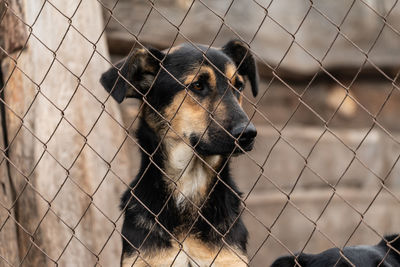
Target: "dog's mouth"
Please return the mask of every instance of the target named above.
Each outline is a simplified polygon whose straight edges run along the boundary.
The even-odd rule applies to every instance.
[[[239,142],[239,146],[244,150],[242,151],[248,152],[252,150],[254,146],[255,140],[255,138],[251,138],[251,139],[246,140],[243,142]]]
[[[239,142],[239,147],[236,145],[232,154],[232,156],[238,156],[244,154],[246,152],[252,151],[252,150],[254,146],[255,140],[254,138],[250,140],[249,140],[244,143],[243,142]]]
[[[225,140],[214,140],[210,142],[199,140],[198,136],[192,135],[190,138],[190,143],[195,149],[198,154],[205,156],[217,155],[226,156],[232,155],[233,156],[238,156],[252,150],[255,142],[255,138],[243,139],[235,143],[234,141],[228,142]]]
[[[247,152],[252,150],[255,142],[255,138],[253,137],[251,138],[241,138],[239,141],[239,145],[243,150]]]

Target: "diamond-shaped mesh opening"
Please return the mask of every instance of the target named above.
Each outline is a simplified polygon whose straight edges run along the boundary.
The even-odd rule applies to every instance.
[[[84,75],[84,71],[86,71],[87,66],[91,61],[94,53],[79,53],[78,51],[74,54],[77,60],[79,60],[80,64],[72,64],[68,55],[69,55],[71,47],[71,40],[73,40],[74,44],[78,46],[83,47],[85,51],[89,51],[94,50],[93,44],[88,41],[82,33],[78,32],[77,28],[70,27],[65,37],[64,41],[57,52],[57,59],[64,67],[66,72],[70,72],[69,75],[74,76],[73,79],[78,80],[76,77],[80,77],[80,78]],[[85,85],[85,80],[81,82]]]
[[[63,40],[65,35],[68,31],[68,21],[67,17],[63,16],[63,14],[59,12],[56,7],[52,5],[49,2],[44,5],[40,15],[36,18],[38,19],[34,22],[36,27],[31,28],[33,29],[32,33],[35,37],[37,39],[47,48],[52,51],[55,51],[61,44]],[[46,20],[46,16],[52,16],[52,24],[48,24]],[[52,35],[48,35],[47,32],[51,30],[55,26],[53,25],[57,25],[57,31],[52,31]]]
[[[348,17],[342,26],[341,29],[342,34],[351,42],[355,44],[361,50],[366,52],[374,42],[380,30],[384,23],[379,16],[370,9],[365,6],[361,1],[355,1],[353,8],[350,11]],[[362,37],[362,38],[356,37],[356,33],[357,29],[352,25],[355,25],[351,23],[356,23],[363,24],[370,32],[370,34]],[[362,13],[364,16],[362,17],[358,16],[358,13]]]
[[[23,56],[25,54],[21,54],[17,60],[18,70],[22,72],[21,76],[22,75],[26,77],[22,78],[28,80],[38,86],[45,78],[54,61],[53,53],[34,35],[31,35],[26,43],[26,46],[36,50],[40,57],[38,60],[40,60],[41,67],[37,69],[31,60]],[[13,65],[9,66],[13,68]],[[19,63],[21,67],[18,65]]]
[[[396,102],[399,100],[397,100],[400,95],[400,93],[397,89],[392,87],[391,93],[388,94],[387,100],[383,105],[378,115],[377,113],[377,120],[381,126],[385,128],[386,129],[390,129],[397,130],[397,126],[391,124],[390,122],[395,119],[394,115],[397,111],[398,106],[397,106]]]
[[[16,227],[14,222],[11,218],[11,215],[8,215],[1,207],[0,216],[1,219],[0,224],[1,222],[0,227],[2,234],[2,238],[7,238],[5,239],[10,240],[9,248],[3,247],[0,250],[0,262],[3,264],[15,265],[19,264],[18,259],[9,254],[11,249],[16,247],[17,244],[16,239]]]

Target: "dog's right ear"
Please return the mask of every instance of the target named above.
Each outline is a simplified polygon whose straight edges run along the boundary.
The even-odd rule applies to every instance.
[[[245,44],[245,43],[239,40],[232,40],[222,47],[223,52],[225,52],[234,62],[238,68],[239,74],[246,76],[249,80],[251,85],[253,96],[256,97],[258,93],[258,87],[259,79],[256,62],[248,47]]]
[[[127,97],[130,98],[137,98],[141,99],[143,95],[147,93],[160,67],[160,61],[163,59],[164,55],[160,50],[150,48],[147,50],[143,49],[135,49],[128,57],[123,59],[115,64],[115,67],[111,67],[109,70],[102,74],[100,81],[103,86],[119,104]]]

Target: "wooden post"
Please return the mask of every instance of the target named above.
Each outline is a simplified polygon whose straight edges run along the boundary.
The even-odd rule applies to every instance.
[[[8,154],[7,145],[8,140],[6,140],[7,133],[6,125],[4,120],[5,116],[5,106],[0,102],[0,147],[1,151],[0,158],[0,245],[0,267],[7,266],[14,266],[18,265],[20,261],[18,245],[16,220],[15,205],[13,205],[15,198],[15,190],[11,182],[11,178],[9,175],[9,163],[7,158]],[[21,23],[16,16],[22,16],[21,10],[16,0],[0,1],[0,48],[0,61],[6,57],[10,53],[22,48],[26,35]],[[0,90],[4,87],[3,78],[0,74]],[[1,92],[1,99],[5,98],[3,92]],[[15,10],[15,14],[11,13],[11,9]]]
[[[11,53],[22,48],[25,42],[27,35],[26,29],[23,26],[23,22],[19,18],[23,18],[22,7],[20,1],[14,0],[0,0],[0,47],[3,47],[0,51],[0,60],[8,56],[6,53]]]
[[[2,117],[0,117],[0,147],[1,151],[0,158],[0,245],[0,267],[10,266],[10,264],[14,266],[18,265],[19,261],[17,237],[17,233],[15,221],[15,216],[14,209],[12,209],[12,206],[14,198],[14,194],[13,189],[10,183],[10,179],[7,168],[8,164],[5,154],[6,147],[4,144],[3,128],[3,124]],[[0,111],[2,114],[3,110]]]
[[[99,54],[109,58],[103,36],[99,39],[103,30],[103,26],[100,6],[96,0],[83,0],[75,13],[77,2],[58,0],[43,3],[43,1],[15,0],[23,9],[25,23],[33,27],[24,51],[16,51],[5,57],[2,63],[4,79],[8,81],[4,92],[5,102],[7,103],[6,116],[10,161],[10,174],[16,193],[17,220],[22,227],[18,227],[18,239],[19,255],[23,266],[54,266],[55,261],[59,266],[94,266],[97,262],[102,266],[115,266],[119,264],[121,237],[116,233],[113,222],[119,215],[118,203],[122,184],[109,170],[108,162],[112,160],[125,136],[124,132],[115,121],[122,122],[118,107],[111,99],[105,103],[106,114],[102,105],[107,95],[98,81],[101,74],[110,66]],[[113,170],[125,180],[128,176],[128,165],[124,154],[121,150],[111,165]],[[73,27],[65,16],[70,17]]]

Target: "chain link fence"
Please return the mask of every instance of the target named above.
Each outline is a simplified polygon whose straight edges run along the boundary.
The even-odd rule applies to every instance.
[[[142,102],[127,100],[119,107],[98,82],[101,74],[113,65],[114,60],[148,45],[163,49],[167,55],[174,46],[186,41],[196,47],[200,41],[210,48],[236,38],[245,43],[256,60],[261,78],[259,96],[255,99],[246,91],[242,92],[244,108],[259,132],[253,151],[232,159],[234,177],[243,195],[234,194],[241,204],[240,212],[235,221],[242,217],[250,233],[247,264],[251,266],[266,266],[279,256],[301,252],[317,252],[332,247],[342,248],[354,244],[373,244],[389,233],[398,232],[400,200],[398,164],[400,153],[398,114],[399,105],[398,62],[400,55],[398,47],[400,21],[394,16],[400,12],[397,1],[342,1],[341,5],[318,1],[234,1],[177,0],[109,1],[79,0],[66,3],[55,0],[36,1],[9,0],[1,2],[2,108],[1,182],[3,195],[0,199],[0,266],[114,266],[119,264],[121,249],[121,226],[125,209],[119,210],[119,198],[126,189],[134,191],[129,184],[137,172],[140,159],[138,151],[153,156],[132,136],[144,106],[151,104],[144,98]],[[191,257],[182,244],[190,233],[192,225],[183,239],[176,236],[158,220],[172,193],[159,214],[147,209],[155,218],[157,227],[164,229],[179,246],[179,252]],[[201,205],[191,202],[197,217],[205,219],[201,210],[217,183],[224,183],[217,170],[213,170],[217,181]],[[227,233],[220,233],[215,225],[209,225],[224,240],[215,257],[214,261],[224,247],[235,251],[224,239]],[[135,247],[141,260],[141,247]],[[193,98],[186,88],[186,98]],[[211,28],[202,28],[202,21]],[[168,71],[159,60],[161,69]],[[360,25],[357,21],[372,23]],[[177,133],[170,125],[169,131]],[[132,198],[142,201],[132,193]]]

